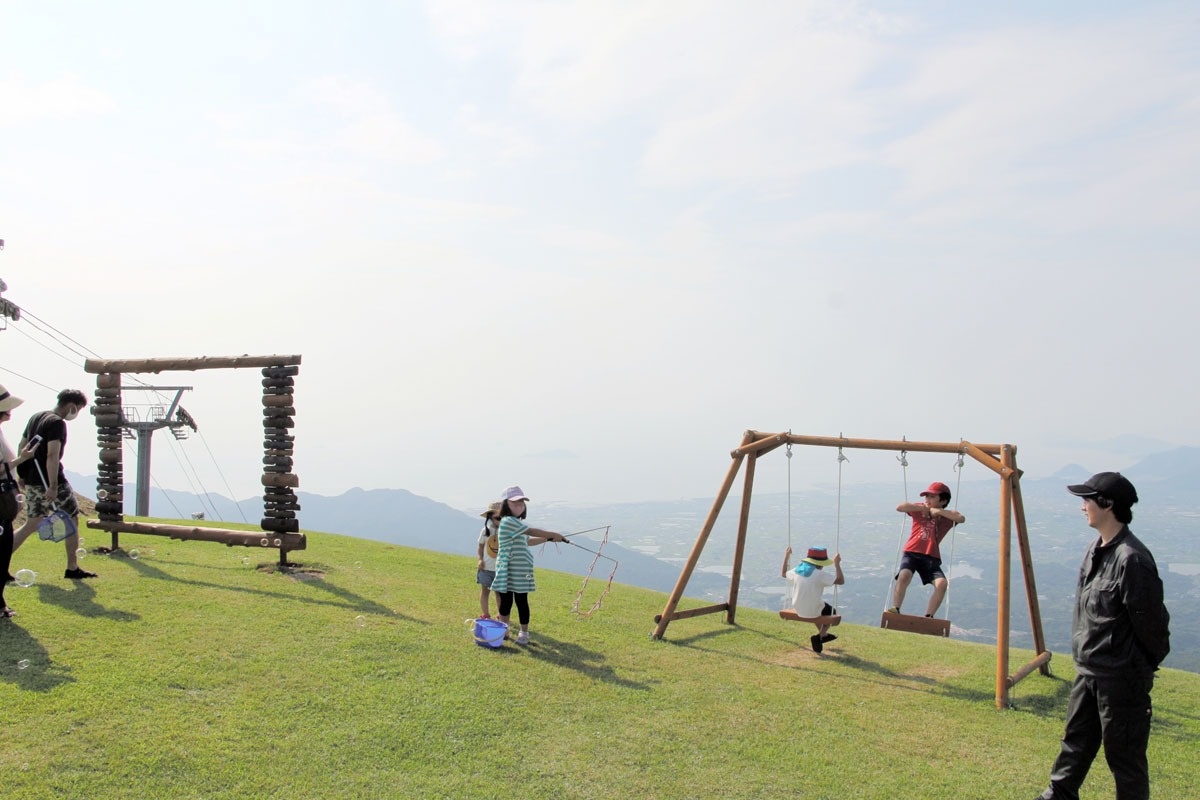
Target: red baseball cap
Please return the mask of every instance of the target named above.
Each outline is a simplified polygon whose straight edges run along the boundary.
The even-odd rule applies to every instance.
[[[929,495],[947,495],[951,494],[948,486],[940,482],[932,482],[926,490],[919,494],[923,497]]]

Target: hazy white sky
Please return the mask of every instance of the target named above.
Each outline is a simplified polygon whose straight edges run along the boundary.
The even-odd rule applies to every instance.
[[[1124,433],[1200,445],[1197,362],[1184,349],[1196,340],[1200,201],[1200,14],[1193,3],[723,2],[345,2],[80,3],[0,3],[0,272],[11,299],[64,336],[24,319],[0,332],[0,381],[39,410],[64,386],[95,389],[82,358],[299,353],[297,469],[305,492],[393,486],[468,508],[519,482],[536,501],[638,500],[712,496],[744,428],[869,438],[1017,443],[1025,470],[1046,474],[1073,460],[1098,470],[1126,463],[1082,445]],[[156,434],[153,473],[161,485],[251,496],[260,491],[259,374],[249,370],[145,376],[160,385],[194,385],[184,401],[204,437],[181,444]],[[66,464],[78,472],[95,471],[88,421],[74,424]],[[855,459],[858,476],[895,467],[891,454]],[[783,459],[762,475],[764,489],[784,487]],[[836,467],[821,466],[812,480],[836,479]]]

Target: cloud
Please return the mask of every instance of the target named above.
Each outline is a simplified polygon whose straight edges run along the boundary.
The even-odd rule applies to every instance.
[[[1172,31],[1148,23],[1064,28],[1023,27],[985,33],[957,43],[920,53],[912,63],[912,76],[899,85],[890,114],[895,121],[915,120],[910,132],[886,143],[880,151],[880,162],[901,172],[904,184],[895,202],[920,208],[924,220],[941,224],[1000,213],[1050,228],[1073,229],[1128,221],[1130,214],[1144,222],[1148,186],[1161,186],[1169,168],[1196,176],[1200,151],[1193,136],[1163,134],[1161,119],[1175,117],[1178,130],[1194,131],[1200,118],[1196,111],[1200,77],[1193,58],[1183,58]],[[1170,211],[1173,201],[1152,205]],[[1181,186],[1177,188],[1194,199],[1195,193]]]
[[[484,151],[486,160],[502,162],[528,159],[536,155],[537,147],[534,137],[514,125],[484,118],[475,104],[464,104],[456,115],[455,128],[467,134],[472,140],[472,150],[476,159],[481,157],[480,150]]]
[[[68,75],[38,83],[31,83],[23,75],[17,74],[0,80],[0,127],[14,128],[23,125],[36,123],[48,120],[57,121],[86,116],[111,113],[116,110],[117,104],[109,94],[84,83],[76,76]]]
[[[330,144],[348,155],[365,157],[373,160],[409,164],[427,164],[443,158],[446,150],[437,139],[421,132],[393,108],[393,102],[389,95],[367,83],[350,81],[336,77],[323,77],[301,88],[297,95],[304,101],[339,112],[344,122],[332,136]]]

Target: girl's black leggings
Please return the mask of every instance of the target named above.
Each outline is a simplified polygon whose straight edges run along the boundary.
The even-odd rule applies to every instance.
[[[499,598],[499,612],[500,616],[507,617],[510,615],[514,601],[517,607],[519,621],[521,625],[528,625],[530,620],[530,612],[527,593],[504,592],[502,593],[497,593]]]

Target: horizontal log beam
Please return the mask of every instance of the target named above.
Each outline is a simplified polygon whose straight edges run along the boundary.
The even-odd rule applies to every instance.
[[[1012,688],[1017,683],[1034,671],[1046,665],[1050,660],[1052,656],[1052,652],[1047,650],[1040,654],[1027,664],[1007,678],[1007,684],[1008,688]]]
[[[931,442],[900,440],[860,439],[796,435],[787,432],[777,433],[765,433],[754,431],[747,431],[747,435],[754,440],[731,451],[731,457],[742,456],[784,443],[796,445],[836,447],[855,449],[886,450],[916,452],[958,453],[964,451],[969,443],[964,441],[954,442]],[[973,444],[972,447],[984,453],[999,455],[1004,445],[996,444]]]
[[[219,542],[231,546],[239,546],[263,548],[263,541],[267,542],[266,548],[275,548],[274,540],[280,540],[279,550],[306,550],[306,536],[301,533],[269,533],[262,531],[247,531],[208,527],[183,526],[163,524],[88,519],[86,525],[90,529],[100,530],[116,533],[133,533],[149,535],[166,536],[173,539]]]
[[[301,364],[301,355],[286,355],[214,357],[190,357],[111,360],[103,359],[86,359],[84,365],[85,372],[97,374],[110,373],[156,373],[164,371],[191,371],[207,369],[252,368],[293,366]]]
[[[676,611],[670,614],[668,621],[687,618],[728,611],[729,607],[729,603],[723,603],[715,605],[681,611]],[[663,615],[655,615],[655,623],[662,622]]]

